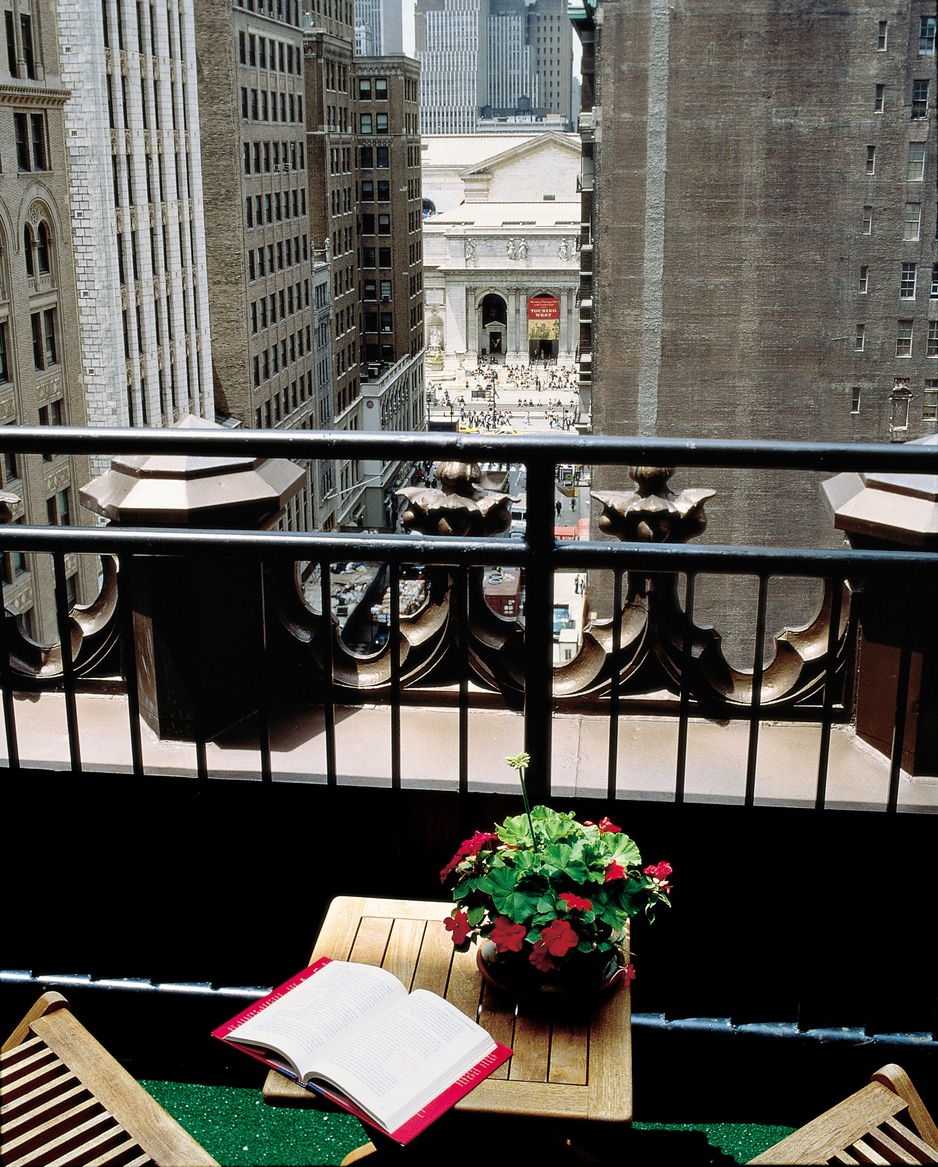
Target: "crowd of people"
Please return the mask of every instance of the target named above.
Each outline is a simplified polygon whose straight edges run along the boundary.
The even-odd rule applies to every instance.
[[[574,395],[578,387],[578,370],[544,362],[541,369],[534,362],[528,366],[482,363],[466,372],[465,392],[444,389],[438,407],[458,411],[459,428],[494,431],[534,425],[532,410],[536,413],[538,423],[546,422],[550,428],[573,429],[576,423],[576,399],[564,401],[557,394],[560,390]],[[517,401],[499,408],[499,392],[514,397],[517,393]],[[487,403],[476,407],[473,403],[480,399]],[[552,393],[546,399],[542,396],[545,392]]]

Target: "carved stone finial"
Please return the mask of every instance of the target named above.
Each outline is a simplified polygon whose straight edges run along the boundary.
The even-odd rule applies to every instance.
[[[632,492],[591,492],[591,496],[604,505],[598,522],[599,530],[625,541],[668,542],[686,542],[702,533],[708,524],[703,504],[717,492],[704,489],[687,489],[676,495],[668,486],[668,481],[675,471],[673,467],[631,467],[629,473],[638,488]]]
[[[22,501],[18,495],[5,491],[0,491],[0,525],[4,525],[11,522],[13,518],[15,507]]]
[[[424,486],[402,488],[396,493],[408,501],[401,518],[405,531],[416,531],[427,535],[496,536],[508,531],[511,522],[509,504],[513,501],[511,496],[478,490],[476,486],[483,474],[477,463],[449,461],[438,463],[435,472],[441,485],[438,489]]]

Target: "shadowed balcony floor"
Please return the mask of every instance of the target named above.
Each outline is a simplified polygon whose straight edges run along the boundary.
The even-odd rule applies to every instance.
[[[820,726],[808,723],[768,722],[760,725],[755,797],[756,805],[813,806],[821,738]],[[686,800],[740,805],[744,800],[749,729],[747,722],[720,723],[693,718],[688,725]],[[671,718],[629,715],[619,718],[617,797],[667,801],[673,798],[678,721]],[[409,788],[455,789],[458,782],[458,710],[444,707],[405,706],[400,709],[402,784]],[[387,786],[391,780],[391,710],[384,705],[337,709],[336,746],[338,782],[348,785]],[[608,724],[605,719],[562,713],[553,720],[553,787],[556,795],[602,795],[606,782]],[[887,805],[889,761],[857,738],[850,726],[832,726],[826,805],[842,809],[881,810]],[[322,709],[298,706],[276,710],[270,723],[271,769],[274,781],[326,781],[326,739]],[[76,703],[82,767],[90,771],[133,772],[126,698],[122,695],[80,694]],[[475,708],[468,717],[470,789],[486,792],[511,789],[514,777],[503,760],[523,748],[522,718],[510,711]],[[70,767],[65,699],[60,693],[18,694],[14,703],[21,765],[64,771]],[[206,762],[209,777],[261,780],[261,759],[256,728],[248,723],[207,744]],[[153,775],[196,776],[196,748],[192,743],[161,740],[146,726],[141,727],[144,771]],[[898,810],[923,813],[938,813],[938,778],[901,776]]]

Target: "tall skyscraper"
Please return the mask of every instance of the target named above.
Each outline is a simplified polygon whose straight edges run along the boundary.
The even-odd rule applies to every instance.
[[[50,4],[46,19],[61,32],[61,80],[71,93],[63,109],[73,220],[74,267],[79,289],[77,325],[88,424],[166,426],[189,414],[213,417],[210,337],[202,195],[201,150],[192,3],[182,0],[149,6],[126,0],[109,0],[99,5]]]
[[[216,420],[255,428],[302,428],[316,426],[315,325],[309,216],[302,14],[297,0],[216,0],[195,6],[195,28],[200,62],[199,85],[203,169],[206,186],[205,223]],[[289,518],[303,528],[315,525],[316,467],[308,463],[306,484]]]
[[[572,35],[563,0],[419,0],[415,12],[415,52],[421,64],[421,127],[423,134],[467,134],[486,127],[503,129],[507,124],[522,124],[526,130],[539,128],[559,130],[572,129]]]
[[[934,433],[938,419],[938,277],[936,243],[935,0],[860,0],[847,8],[824,0],[782,9],[768,0],[712,0],[677,11],[663,0],[598,0],[601,21],[584,12],[584,87],[591,36],[595,35],[596,104],[584,117],[584,187],[593,187],[583,239],[584,311],[592,305],[592,328],[582,343],[593,352],[593,427],[598,433],[737,438],[899,441]],[[732,471],[708,508],[711,539],[800,545],[832,530],[816,479],[795,482],[791,474]],[[707,474],[695,470],[693,486],[712,485]]]
[[[401,0],[355,0],[354,7],[357,45],[359,27],[367,30],[367,52],[360,52],[356,49],[357,55],[381,56],[394,55],[403,53],[403,17]]]
[[[65,107],[70,93],[60,71],[55,12],[36,3],[4,5],[4,51],[0,56],[0,425],[83,425],[86,421],[82,384],[82,363],[76,319],[78,314],[66,152]],[[0,484],[13,522],[65,524],[80,522],[77,491],[90,477],[88,459],[77,455],[14,454],[6,450],[0,458]],[[13,551],[2,555],[3,599],[6,609],[18,615],[26,632],[39,642],[57,641],[53,567],[50,556]],[[90,600],[91,568],[82,556],[65,562],[70,597]],[[79,217],[85,204],[74,206]]]
[[[415,11],[415,55],[421,66],[420,97],[420,128],[422,134],[467,134],[475,132],[480,109],[487,103],[488,69],[488,40],[487,36],[488,0],[418,0]]]

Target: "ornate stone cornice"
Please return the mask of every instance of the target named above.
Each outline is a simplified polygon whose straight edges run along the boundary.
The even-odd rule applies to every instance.
[[[31,86],[0,85],[0,104],[12,105],[13,104],[34,107],[63,106],[71,96],[71,91],[63,88],[51,88]]]

